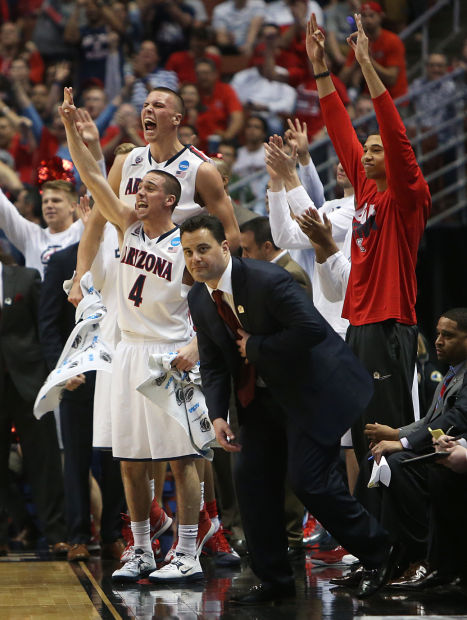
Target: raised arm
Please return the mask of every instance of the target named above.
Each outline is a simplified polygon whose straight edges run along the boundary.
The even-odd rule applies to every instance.
[[[68,145],[72,159],[83,181],[89,189],[103,216],[118,227],[122,233],[137,219],[133,210],[129,209],[123,202],[118,199],[107,181],[102,175],[97,163],[83,141],[78,131],[75,118],[76,109],[72,100],[72,88],[64,88],[64,102],[59,108],[60,114],[65,127]]]
[[[224,189],[222,179],[218,171],[214,165],[206,161],[199,167],[196,180],[196,191],[200,198],[202,203],[207,209],[209,213],[216,216],[222,222],[230,248],[233,252],[240,246],[240,233],[237,221],[235,218],[232,204]]]
[[[307,26],[306,46],[309,59],[312,64],[316,80],[322,112],[326,127],[340,161],[358,196],[360,192],[360,187],[365,183],[366,179],[361,160],[363,149],[352,126],[350,118],[340,98],[337,93],[329,73],[324,54],[324,47],[325,35],[318,28],[313,14]]]

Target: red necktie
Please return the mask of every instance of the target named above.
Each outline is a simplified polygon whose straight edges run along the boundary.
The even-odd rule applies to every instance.
[[[237,395],[242,406],[247,407],[253,399],[255,394],[256,374],[254,366],[247,363],[243,357],[238,378],[236,385]],[[222,291],[217,289],[213,291],[212,296],[216,304],[217,312],[230,329],[236,338],[237,332],[242,326],[229,305],[224,301]]]
[[[442,398],[448,386],[455,374],[455,371],[453,367],[450,367],[447,373],[446,373],[440,393],[439,398],[440,399]]]

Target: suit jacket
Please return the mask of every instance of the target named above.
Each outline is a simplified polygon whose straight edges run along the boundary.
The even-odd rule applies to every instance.
[[[3,394],[3,378],[7,369],[17,390],[26,401],[33,403],[48,373],[46,365],[39,340],[37,317],[41,280],[39,272],[31,268],[2,265],[3,294],[2,305],[0,315],[0,394]]]
[[[344,342],[332,329],[315,308],[311,300],[289,274],[277,265],[256,260],[232,258],[232,283],[234,300],[241,323],[250,336],[247,345],[247,356],[282,408],[319,442],[325,445],[335,444],[366,407],[372,395],[372,379]],[[204,283],[195,283],[188,296],[189,306],[197,330],[203,387],[211,419],[227,417],[230,391],[230,376],[236,378],[242,361],[233,338],[219,315]]]
[[[309,277],[305,271],[297,262],[293,260],[288,252],[287,252],[275,263],[290,273],[296,282],[302,286],[310,297],[312,299],[312,285]]]
[[[51,256],[46,269],[40,298],[39,311],[39,330],[41,342],[49,370],[54,369],[69,335],[75,326],[75,307],[67,301],[67,297],[63,290],[63,282],[72,277],[76,264],[78,244],[77,243],[55,253]],[[64,390],[63,399],[86,400],[92,396],[94,371],[93,373],[86,373],[86,383],[72,392]]]
[[[401,428],[398,436],[407,438],[410,445],[415,451],[421,451],[432,446],[432,437],[428,429],[429,425],[432,429],[440,428],[446,432],[449,428],[454,427],[450,433],[457,435],[467,431],[467,362],[465,362],[454,376],[448,385],[442,399],[438,399],[444,382],[439,383],[434,395],[431,405],[425,417]]]

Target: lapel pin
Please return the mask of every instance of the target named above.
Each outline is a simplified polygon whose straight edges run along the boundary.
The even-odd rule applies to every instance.
[[[4,301],[5,305],[12,305],[12,299],[10,297],[6,297]]]
[[[240,314],[243,314],[245,311],[243,306],[238,304],[237,309]]]

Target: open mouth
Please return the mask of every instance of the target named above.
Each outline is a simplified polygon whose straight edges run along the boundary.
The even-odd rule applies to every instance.
[[[144,121],[144,129],[148,131],[154,130],[156,127],[156,123],[153,121],[148,119]]]

